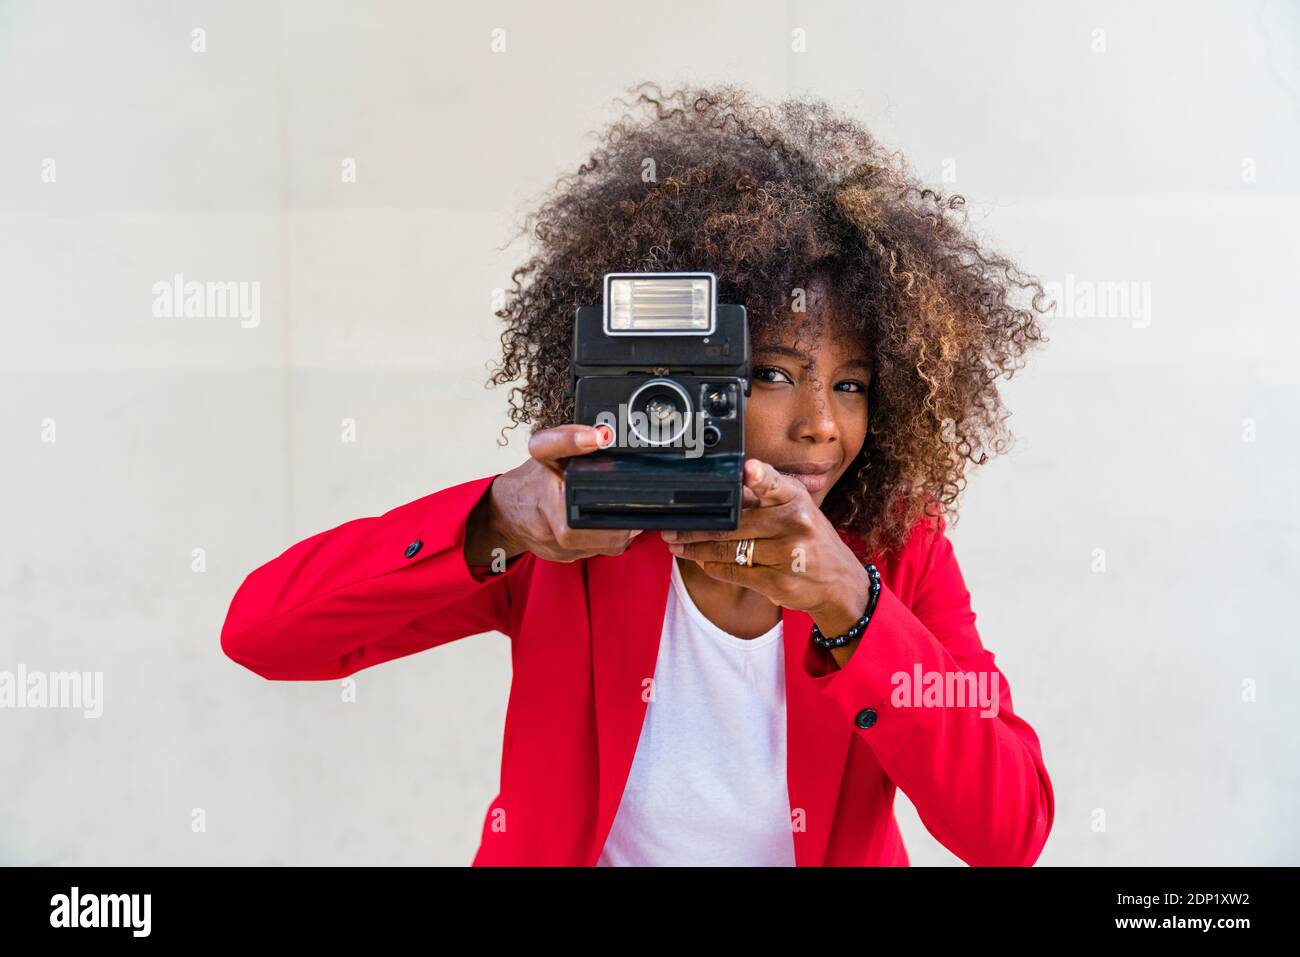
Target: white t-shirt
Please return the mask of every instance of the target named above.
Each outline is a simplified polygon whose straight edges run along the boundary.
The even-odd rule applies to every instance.
[[[786,712],[782,623],[757,638],[744,640],[717,628],[693,605],[675,556],[652,692],[629,778],[598,866],[794,866],[794,853],[786,769]]]

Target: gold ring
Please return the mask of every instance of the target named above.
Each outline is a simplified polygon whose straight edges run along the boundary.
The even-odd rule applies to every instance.
[[[740,565],[752,565],[753,555],[755,544],[755,540],[751,538],[738,541],[735,559],[736,563]]]

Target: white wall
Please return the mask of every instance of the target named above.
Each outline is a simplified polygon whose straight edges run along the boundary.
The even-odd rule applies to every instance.
[[[1300,8],[1294,3],[814,3],[464,4],[306,2],[0,3],[0,483],[0,669],[103,671],[103,717],[53,710],[0,711],[0,864],[469,863],[496,779],[509,673],[507,638],[489,634],[358,673],[359,701],[342,705],[336,683],[267,683],[222,657],[217,638],[231,596],[247,572],[307,535],[521,461],[526,429],[498,449],[507,396],[481,388],[498,337],[489,299],[525,251],[505,244],[522,214],[556,176],[575,168],[626,86],[638,80],[734,80],[769,96],[811,91],[849,108],[937,184],[949,159],[982,234],[1045,279],[1150,283],[1148,318],[1061,316],[1048,326],[1052,341],[1007,387],[1018,445],[973,478],[953,540],[973,595],[982,635],[1043,742],[1058,811],[1042,864],[1300,864],[1297,756],[1296,478],[1300,123]],[[153,319],[153,284],[174,275],[261,283],[261,321]],[[899,813],[914,863],[956,864],[901,798]],[[357,159],[358,182],[339,182],[343,157]],[[807,53],[789,52],[793,28],[807,30]],[[507,53],[488,51],[495,27],[507,30]],[[340,442],[341,419],[356,419],[358,441]],[[207,52],[191,52],[192,28],[206,29]],[[191,571],[193,548],[206,550],[207,572]],[[207,832],[191,831],[192,809],[205,809]]]

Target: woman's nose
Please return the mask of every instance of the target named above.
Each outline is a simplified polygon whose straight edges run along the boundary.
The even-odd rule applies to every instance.
[[[832,413],[832,406],[828,399],[815,389],[805,389],[803,393],[798,416],[793,424],[794,438],[798,439],[809,438],[819,442],[831,441],[837,437],[838,431],[837,425]]]

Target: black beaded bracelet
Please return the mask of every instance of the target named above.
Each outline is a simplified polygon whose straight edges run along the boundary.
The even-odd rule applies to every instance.
[[[829,649],[840,647],[860,637],[866,628],[875,610],[881,588],[879,572],[873,563],[867,563],[865,567],[870,578],[871,588],[866,610],[858,621],[845,633],[833,638],[826,638],[814,622],[811,633],[812,640],[822,648]]]

